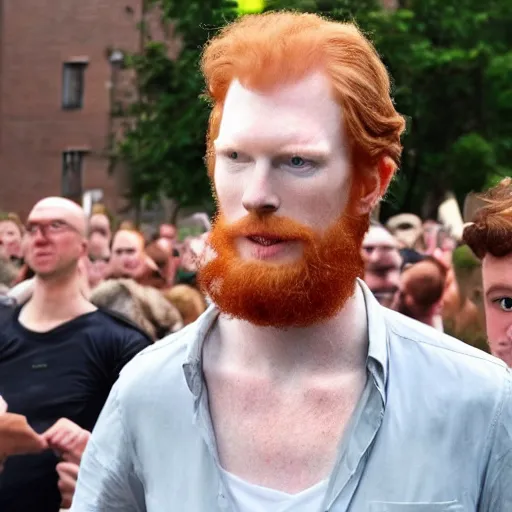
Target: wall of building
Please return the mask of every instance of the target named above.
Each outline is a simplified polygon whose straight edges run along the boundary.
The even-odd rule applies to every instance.
[[[116,180],[107,175],[108,160],[104,157],[110,123],[110,93],[109,86],[112,72],[107,53],[108,48],[119,48],[134,52],[139,46],[139,33],[135,25],[140,17],[141,0],[22,0],[0,0],[0,210],[17,211],[24,216],[37,200],[45,196],[61,194],[62,164],[62,152],[72,149],[88,150],[83,167],[83,190],[100,188],[104,191],[107,205],[115,211],[121,207]],[[71,60],[86,60],[88,64],[85,73],[84,104],[81,110],[62,110],[62,63]]]

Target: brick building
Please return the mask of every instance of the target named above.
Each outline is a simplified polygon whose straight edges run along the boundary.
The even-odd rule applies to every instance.
[[[47,195],[66,195],[80,202],[87,191],[95,191],[114,212],[123,207],[117,176],[111,177],[108,172],[108,160],[105,155],[111,130],[111,85],[117,69],[111,63],[112,51],[119,49],[136,52],[140,44],[140,36],[135,24],[140,18],[142,0],[0,0],[0,211],[15,211],[24,216],[37,200]]]

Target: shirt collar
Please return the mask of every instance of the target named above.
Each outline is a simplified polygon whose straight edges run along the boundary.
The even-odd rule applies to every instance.
[[[384,402],[386,401],[386,387],[388,371],[388,334],[383,307],[377,301],[365,283],[359,278],[357,282],[363,292],[366,308],[369,342],[369,348],[367,360],[367,367],[374,377]],[[207,335],[213,326],[219,315],[219,310],[212,304],[196,322],[189,327],[192,331],[188,334],[192,342],[188,346],[187,354],[183,369],[186,381],[189,388],[196,400],[200,398],[204,383],[202,375],[202,348]]]
[[[367,367],[374,377],[385,404],[389,361],[388,347],[389,343],[389,334],[385,317],[385,308],[380,305],[369,288],[362,280],[358,279],[358,284],[362,290],[365,301],[367,318],[369,346],[367,361]],[[375,361],[375,365],[370,363]]]

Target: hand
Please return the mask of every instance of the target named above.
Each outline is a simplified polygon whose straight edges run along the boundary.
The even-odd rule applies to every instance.
[[[38,453],[48,448],[46,440],[32,429],[28,423],[26,417],[21,415],[6,412],[7,406],[2,399],[0,418],[0,461],[3,463],[8,456],[32,453]]]
[[[61,502],[61,507],[68,510],[71,506],[76,486],[79,470],[79,465],[72,462],[61,462],[56,467],[59,478],[58,483],[58,487],[61,494],[62,501]]]
[[[50,447],[70,460],[75,460],[79,462],[89,439],[90,433],[79,426],[70,420],[65,418],[61,418],[42,435]]]

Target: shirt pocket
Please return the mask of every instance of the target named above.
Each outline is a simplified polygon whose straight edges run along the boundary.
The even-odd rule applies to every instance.
[[[403,503],[395,502],[371,502],[369,508],[369,512],[465,512],[462,506],[456,499],[455,501],[426,503],[419,503],[407,502]]]

